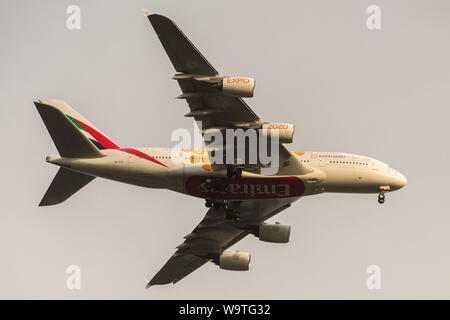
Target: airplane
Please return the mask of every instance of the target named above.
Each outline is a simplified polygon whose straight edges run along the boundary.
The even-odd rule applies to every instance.
[[[226,250],[251,233],[262,241],[277,243],[288,243],[292,227],[278,223],[266,223],[268,219],[290,207],[293,202],[303,197],[329,192],[340,193],[369,193],[378,194],[378,203],[385,203],[385,192],[398,190],[408,184],[405,176],[385,163],[366,156],[336,152],[315,152],[291,151],[285,146],[293,140],[294,125],[285,123],[268,123],[261,120],[250,108],[242,98],[253,96],[255,82],[252,78],[223,76],[211,65],[173,21],[162,15],[144,11],[176,71],[174,77],[183,92],[178,98],[186,101],[191,112],[184,115],[202,123],[202,134],[207,130],[244,129],[260,130],[270,128],[278,133],[279,162],[275,175],[262,174],[265,165],[259,161],[255,163],[238,162],[216,163],[210,160],[216,149],[207,147],[202,149],[180,148],[121,148],[90,122],[61,100],[44,99],[34,103],[60,155],[47,156],[46,161],[59,167],[58,171],[41,201],[40,206],[54,205],[63,202],[97,177],[149,188],[161,188],[204,199],[208,210],[202,221],[186,236],[175,252],[146,286],[176,283],[207,262],[212,262],[224,270],[249,271],[250,253]]]

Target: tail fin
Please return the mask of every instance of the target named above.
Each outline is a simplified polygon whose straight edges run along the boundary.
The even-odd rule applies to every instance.
[[[72,171],[64,168],[60,168],[49,187],[46,193],[39,204],[39,206],[46,206],[58,204],[64,201],[83,187],[95,178],[95,177]]]
[[[81,158],[94,158],[103,156],[102,149],[115,149],[120,148],[97,129],[94,125],[84,118],[63,101],[59,100],[42,100],[34,103],[58,151],[62,157]],[[69,170],[64,168],[60,168],[39,205],[44,206],[57,204],[63,202],[95,178],[95,177]]]
[[[63,101],[59,100],[41,100],[35,103],[36,107],[41,117],[44,122],[51,137],[58,151],[62,157],[86,158],[95,157],[100,157],[104,155],[99,150],[106,149],[115,149],[119,148],[116,144],[99,131],[94,125],[84,118]]]

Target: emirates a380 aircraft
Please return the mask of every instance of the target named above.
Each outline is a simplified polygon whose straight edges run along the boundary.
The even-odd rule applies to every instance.
[[[59,100],[41,100],[35,104],[60,155],[46,157],[47,161],[60,167],[39,206],[55,205],[64,201],[96,177],[104,178],[148,188],[163,188],[204,199],[208,210],[204,218],[185,239],[161,270],[148,282],[146,286],[175,283],[210,260],[226,270],[249,270],[250,253],[225,251],[230,247],[251,233],[262,241],[284,243],[289,242],[290,226],[264,222],[289,207],[295,201],[302,197],[328,192],[359,193],[377,193],[379,203],[385,202],[385,192],[400,189],[408,183],[404,175],[382,162],[368,157],[351,154],[330,152],[292,152],[283,145],[292,142],[295,128],[292,124],[263,122],[241,98],[253,96],[255,81],[251,78],[221,76],[171,20],[163,16],[145,11],[177,73],[173,77],[180,85],[182,93],[178,98],[186,100],[190,109],[186,116],[201,122],[203,131],[232,129],[277,130],[279,138],[278,148],[279,154],[277,173],[273,175],[260,174],[264,165],[259,162],[251,164],[245,162],[220,164],[209,161],[214,150],[177,149],[165,148],[121,148],[67,104]]]

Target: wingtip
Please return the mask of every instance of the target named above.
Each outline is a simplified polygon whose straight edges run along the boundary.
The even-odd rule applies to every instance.
[[[146,284],[145,288],[147,289],[151,287],[152,285],[150,280],[146,279],[145,280]]]
[[[153,13],[145,9],[142,9],[143,12],[147,17],[153,14]]]

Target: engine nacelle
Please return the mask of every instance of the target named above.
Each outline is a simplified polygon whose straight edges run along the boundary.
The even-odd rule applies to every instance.
[[[261,129],[262,129],[262,134],[268,137],[269,138],[272,136],[274,131],[277,131],[280,143],[292,143],[295,129],[295,127],[293,124],[283,123],[272,123],[268,124],[264,124]]]
[[[253,94],[255,86],[255,79],[246,77],[227,77],[222,79],[221,85],[223,94],[228,96],[239,97],[253,97]]]
[[[291,227],[288,225],[284,225],[277,223],[273,224],[263,223],[259,225],[259,232],[258,236],[261,241],[276,243],[289,243],[290,231]]]
[[[250,257],[250,253],[235,251],[236,252],[225,251],[220,254],[219,259],[219,265],[221,269],[231,270],[236,271],[245,271],[249,270]]]

